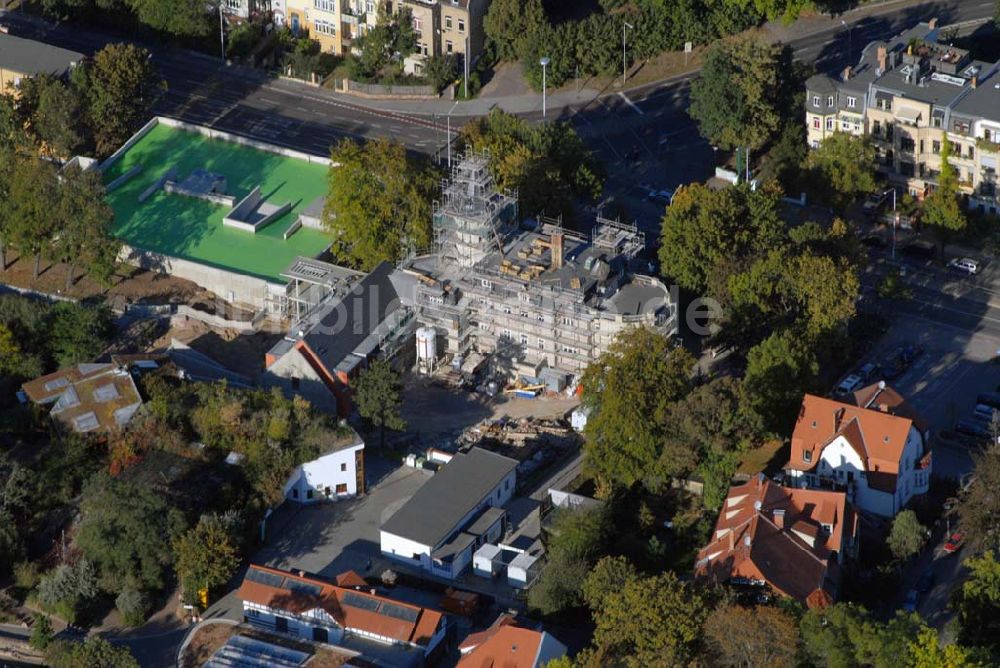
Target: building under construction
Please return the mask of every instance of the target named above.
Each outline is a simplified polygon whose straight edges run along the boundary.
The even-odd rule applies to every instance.
[[[459,161],[443,188],[443,200],[437,203],[433,221],[435,246],[430,253],[409,259],[397,270],[393,282],[403,304],[415,310],[419,324],[435,331],[432,360],[421,359],[427,365],[448,356],[464,359],[475,353],[492,355],[495,368],[542,380],[552,388],[559,387],[605,351],[618,333],[629,326],[646,325],[671,336],[677,330],[676,307],[666,286],[656,278],[635,273],[636,257],[644,246],[644,236],[634,226],[598,217],[590,237],[563,229],[556,220],[543,220],[531,230],[517,228],[517,195],[497,191],[489,174],[487,154],[469,154]]]

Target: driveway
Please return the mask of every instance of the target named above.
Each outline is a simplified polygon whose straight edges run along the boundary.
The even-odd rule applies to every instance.
[[[370,487],[365,497],[335,502],[326,502],[289,509],[294,511],[280,527],[274,525],[267,544],[255,554],[252,561],[283,569],[301,569],[330,579],[347,570],[354,570],[363,575],[370,575],[379,552],[379,527],[415,493],[430,477],[430,472],[405,467],[398,463],[367,456],[366,461]]]

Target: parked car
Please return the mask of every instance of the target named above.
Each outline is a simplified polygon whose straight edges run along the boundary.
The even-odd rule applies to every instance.
[[[887,199],[887,192],[880,192],[876,193],[873,193],[868,196],[862,206],[862,211],[866,216],[873,217],[877,214]]]
[[[932,569],[928,567],[920,576],[915,586],[918,593],[927,593],[932,589],[935,581],[935,575]]]
[[[872,380],[879,375],[880,369],[878,365],[872,361],[864,365],[859,369],[858,374],[867,382]]]
[[[978,404],[974,407],[973,417],[977,419],[988,423],[992,423],[993,417],[997,409],[983,404]]]
[[[969,274],[974,275],[978,273],[980,269],[979,263],[977,261],[970,258],[954,258],[947,263],[949,268]]]
[[[907,612],[915,612],[917,608],[919,593],[916,589],[910,589],[907,593],[904,601],[902,605],[902,609]]]
[[[954,532],[949,538],[943,546],[943,550],[947,553],[951,554],[957,552],[962,547],[964,540],[964,532]]]
[[[886,380],[893,380],[899,377],[907,369],[908,365],[904,358],[904,349],[900,347],[895,349],[886,356],[880,366],[883,375]]]
[[[834,391],[835,396],[846,396],[860,388],[864,381],[864,378],[857,374],[851,374],[844,379],[837,387]]]
[[[911,242],[903,247],[900,252],[904,255],[915,259],[924,261],[929,260],[933,260],[936,256],[936,246],[931,242],[917,240]]]
[[[990,431],[986,425],[979,421],[972,419],[961,419],[954,425],[954,431],[959,434],[977,439],[987,439],[991,436]]]
[[[992,392],[982,393],[977,396],[977,404],[988,406],[996,409],[1000,409],[1000,391],[996,392]]]

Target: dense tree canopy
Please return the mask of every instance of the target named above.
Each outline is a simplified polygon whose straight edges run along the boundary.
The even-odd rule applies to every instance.
[[[209,516],[204,516],[195,527],[191,528],[174,541],[174,551],[177,574],[185,587],[185,591],[209,589],[225,584],[239,565],[240,560],[238,547],[233,537],[222,523],[214,520]]]
[[[551,614],[582,606],[585,601],[585,578],[596,560],[606,552],[610,531],[609,516],[604,508],[577,510],[555,509],[549,521],[546,567],[538,582],[529,590],[528,603],[531,608],[546,614]]]
[[[798,631],[796,621],[791,615],[774,606],[760,606],[749,608],[733,604],[719,606],[709,614],[705,621],[704,632],[707,655],[713,659],[710,665],[737,668],[793,668],[797,665]]]
[[[675,345],[661,334],[645,328],[635,328],[622,333],[605,354],[587,368],[581,380],[584,391],[583,402],[592,409],[585,427],[587,466],[593,473],[609,482],[630,486],[637,481],[659,478],[670,404],[685,395],[691,387],[690,375],[695,361],[688,351]]]
[[[369,271],[385,260],[394,264],[411,251],[427,248],[431,240],[431,203],[437,183],[429,166],[408,157],[402,144],[393,140],[380,138],[361,145],[347,138],[332,148],[329,190],[323,215],[323,225],[332,237],[332,251],[339,261]]]
[[[754,38],[741,36],[714,43],[706,50],[700,75],[691,84],[690,115],[698,122],[701,134],[712,143],[727,150],[743,146],[755,151],[771,140],[779,126],[782,112],[778,108],[780,89],[780,48]]]
[[[112,154],[137,130],[149,120],[150,109],[161,93],[165,85],[158,75],[151,59],[151,55],[146,49],[130,44],[119,43],[109,45],[95,53],[84,69],[88,117],[98,154],[103,156]]]
[[[569,123],[534,124],[495,108],[489,115],[472,121],[462,129],[460,140],[462,144],[476,151],[486,150],[490,152],[490,167],[495,180],[500,188],[517,191],[521,216],[533,216],[543,212],[550,215],[571,214],[575,198],[593,202],[601,195],[603,176],[602,167]]]
[[[980,555],[967,559],[965,564],[970,570],[969,576],[955,594],[953,604],[957,611],[960,632],[959,639],[963,644],[980,647],[988,651],[995,657],[1000,656],[1000,564],[991,550]]]
[[[415,52],[417,45],[417,34],[413,26],[412,10],[403,6],[393,14],[389,14],[380,6],[378,17],[375,25],[366,30],[356,41],[355,48],[347,58],[347,65],[352,78],[359,81],[377,80],[392,81],[394,77],[402,76],[404,58]]]
[[[1000,486],[1000,446],[988,448],[981,453],[974,455],[975,473],[969,485],[962,495],[960,509],[961,525],[966,534],[966,541],[978,550],[991,551],[1000,555],[1000,495],[996,494]]]
[[[750,407],[763,417],[765,426],[777,432],[790,429],[804,393],[815,390],[819,369],[818,362],[808,339],[792,330],[783,330],[773,334],[748,352],[745,385],[750,401]]]
[[[842,211],[851,203],[874,191],[877,185],[876,178],[876,158],[874,145],[868,136],[860,137],[844,132],[836,132],[822,141],[819,147],[810,151],[806,159],[806,168],[812,172],[810,182],[818,186],[820,196]]]
[[[941,167],[936,186],[924,200],[921,221],[928,226],[943,242],[966,227],[967,223],[966,217],[959,202],[959,185],[955,167],[951,164],[952,142],[945,137],[940,152]]]

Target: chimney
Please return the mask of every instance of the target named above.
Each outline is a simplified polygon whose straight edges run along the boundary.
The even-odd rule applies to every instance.
[[[970,80],[971,87],[975,90],[978,86],[978,75],[973,75]]]
[[[834,430],[839,432],[841,425],[845,412],[845,408],[841,407],[835,411],[834,422]]]
[[[733,551],[735,548],[735,534],[733,529],[728,530],[728,541],[729,551]]]
[[[885,403],[880,403],[878,406],[879,411],[885,413],[889,413],[889,405]]]
[[[847,81],[851,78],[852,72],[852,67],[848,66],[843,69],[842,75],[842,80]]]
[[[932,30],[936,29],[938,20],[936,17],[929,20],[928,23],[929,28]]]
[[[784,528],[785,509],[773,509],[773,519],[774,523],[778,528],[783,530]]]
[[[563,265],[563,244],[564,236],[561,231],[552,233],[550,239],[550,244],[551,266],[554,269],[561,269]]]
[[[887,50],[885,46],[880,46],[877,50],[877,58],[878,66],[879,70],[883,72],[887,71]]]

